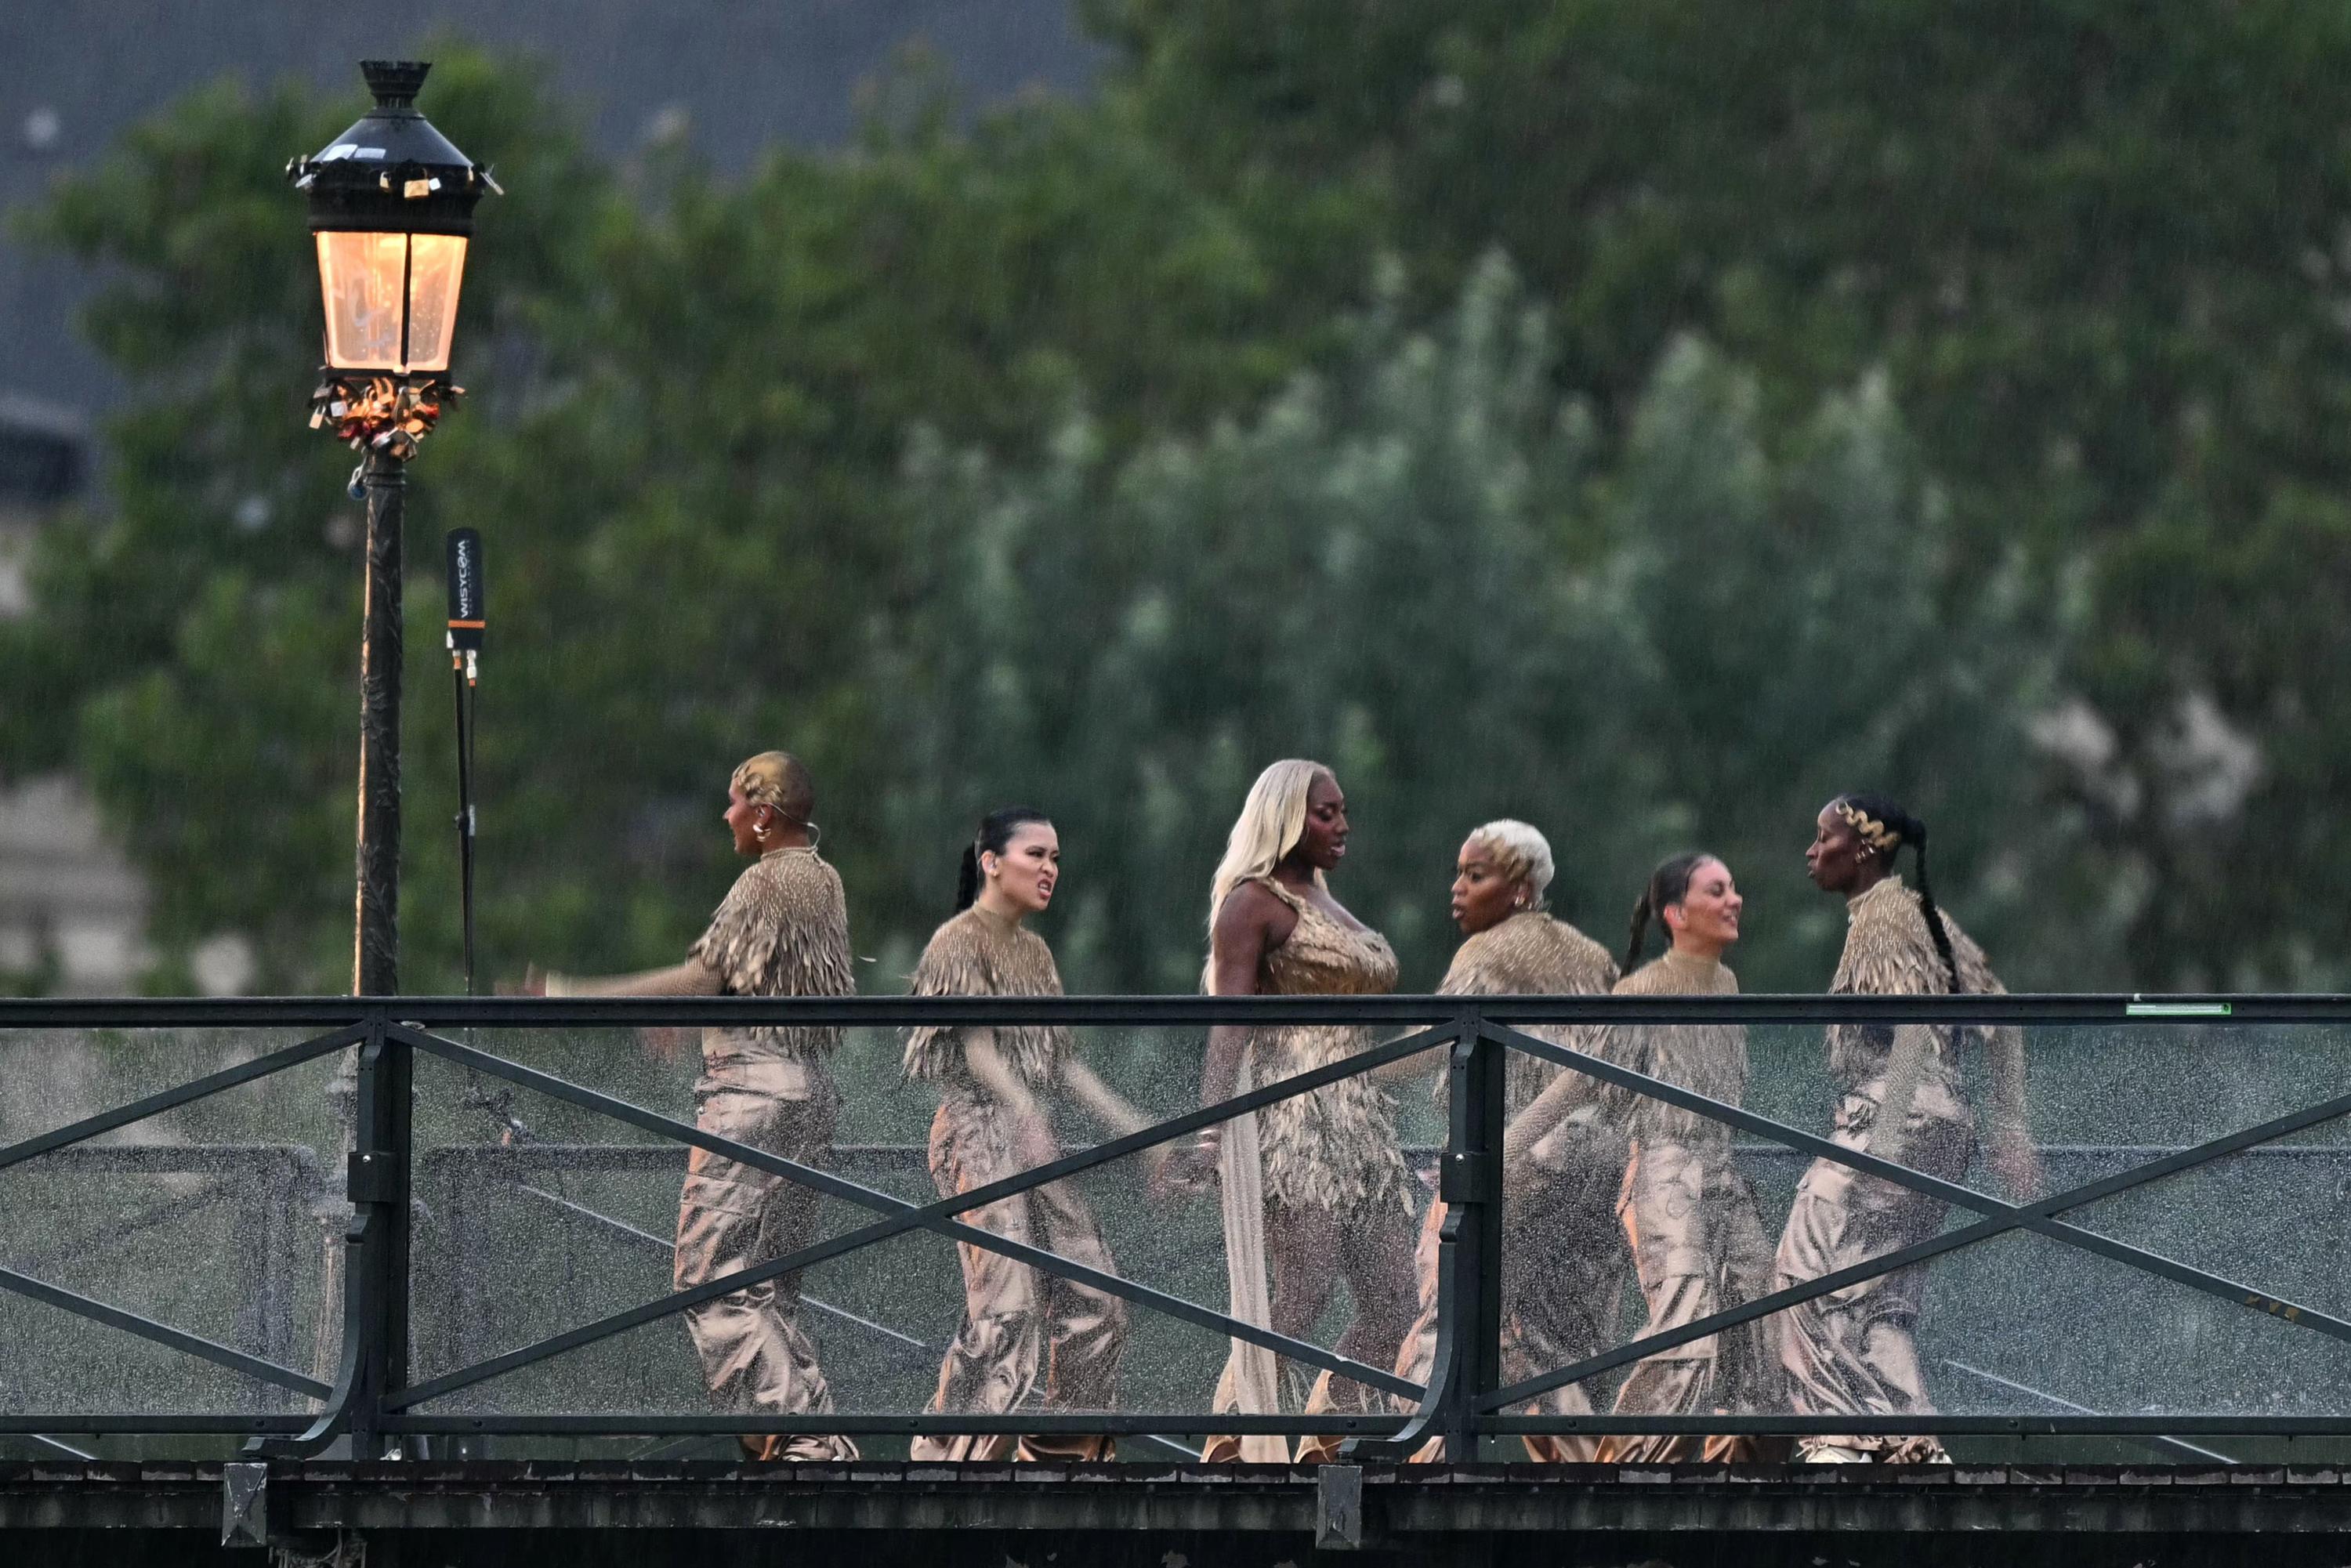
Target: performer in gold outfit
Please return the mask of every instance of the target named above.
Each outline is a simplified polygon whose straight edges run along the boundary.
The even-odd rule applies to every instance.
[[[1190,1158],[1218,1163],[1233,1315],[1302,1339],[1344,1280],[1354,1314],[1336,1343],[1339,1354],[1375,1365],[1391,1365],[1414,1312],[1412,1194],[1388,1092],[1359,1075],[1279,1103],[1202,1134]],[[1253,784],[1212,883],[1207,987],[1215,995],[1385,993],[1395,984],[1397,963],[1386,940],[1352,915],[1328,891],[1324,875],[1343,859],[1349,835],[1344,797],[1330,769],[1311,761],[1290,760],[1271,764]],[[1373,1043],[1372,1031],[1352,1026],[1218,1027],[1210,1032],[1203,1074],[1203,1104],[1344,1059]],[[1236,1342],[1217,1391],[1215,1409],[1260,1415],[1301,1408],[1308,1414],[1373,1410],[1369,1390],[1324,1372],[1304,1391],[1304,1370],[1284,1364],[1277,1374],[1270,1353]],[[1213,1437],[1203,1454],[1207,1460],[1289,1458],[1280,1438]],[[1324,1463],[1342,1439],[1318,1436],[1300,1439],[1296,1460]]]
[[[682,965],[634,975],[590,979],[547,974],[533,986],[550,996],[847,996],[855,989],[841,879],[815,849],[814,792],[804,765],[789,754],[770,751],[751,758],[734,770],[726,816],[737,852],[756,860],[741,875]],[[838,1029],[760,1027],[706,1029],[702,1039],[703,1070],[695,1089],[697,1127],[806,1165],[830,1160],[839,1102],[827,1062],[840,1038]],[[684,1314],[714,1403],[720,1410],[786,1415],[831,1412],[834,1406],[812,1345],[797,1322],[799,1281],[795,1273],[689,1308]],[[820,1197],[812,1189],[694,1148],[681,1197],[674,1267],[674,1288],[689,1289],[803,1247],[811,1238]],[[745,1436],[742,1444],[755,1458],[822,1461],[854,1458],[857,1449],[842,1436]]]
[[[2016,1029],[1839,1025],[1827,1031],[1829,1068],[1840,1089],[1834,1141],[1956,1183],[1967,1174],[1977,1139],[1958,1060],[1961,1038],[1974,1034],[1987,1045],[1993,1095],[1991,1163],[2017,1198],[2039,1190],[2040,1166],[2026,1127],[2022,1039]],[[1822,810],[1805,862],[1815,885],[1847,898],[1849,933],[1831,989],[1838,994],[1921,995],[2002,992],[1981,951],[1935,904],[1927,876],[1927,827],[1888,800],[1848,794]],[[1783,1313],[1782,1354],[1792,1408],[1802,1414],[1931,1414],[1913,1337],[1925,1282],[1923,1266],[1911,1266],[1802,1303]],[[1778,1287],[1793,1285],[1926,1239],[1942,1228],[1944,1202],[1824,1159],[1814,1161],[1801,1182],[1775,1262]],[[1842,1436],[1802,1438],[1799,1456],[1815,1462],[1949,1462],[1941,1443],[1931,1437]],[[1896,852],[1912,848],[1918,881],[1915,891],[1892,872]]]
[[[1123,1300],[965,1243],[958,1248],[966,1288],[966,1318],[942,1364],[932,1411],[998,1413],[1019,1409],[1042,1387],[1042,1407],[1094,1412],[1113,1408],[1128,1318]],[[941,1025],[910,1030],[903,1057],[907,1077],[937,1083],[942,1099],[930,1138],[929,1166],[941,1196],[954,1197],[1060,1157],[1042,1097],[1063,1092],[1118,1134],[1139,1130],[1146,1120],[1080,1061],[1060,1028]],[[1048,908],[1061,872],[1058,835],[1042,813],[1012,807],[989,815],[965,852],[956,914],[935,931],[914,970],[913,991],[917,996],[1060,996],[1063,990],[1051,951],[1023,920]],[[1071,1182],[1064,1179],[962,1215],[967,1223],[1107,1272],[1117,1270],[1090,1207]],[[1113,1448],[1107,1437],[916,1437],[910,1451],[917,1460],[1107,1459]]]
[[[1610,1204],[1626,1156],[1622,1137],[1589,1094],[1572,1114],[1562,1114],[1512,1169],[1505,1197],[1501,1376],[1514,1383],[1593,1354],[1614,1338],[1627,1258]],[[1572,995],[1604,993],[1618,977],[1614,961],[1601,945],[1547,913],[1544,896],[1555,872],[1550,844],[1537,830],[1520,821],[1499,820],[1474,829],[1458,852],[1450,908],[1465,939],[1438,988],[1445,995]],[[1447,1207],[1438,1198],[1427,1209],[1416,1254],[1419,1312],[1395,1364],[1398,1375],[1426,1384],[1435,1359],[1440,1230]],[[1506,1067],[1506,1105],[1513,1119],[1567,1071],[1512,1051]],[[1525,1437],[1526,1452],[1537,1462],[1589,1462],[1596,1456],[1591,1437],[1537,1434]],[[1568,1385],[1526,1407],[1527,1414],[1589,1415],[1593,1408],[1582,1385]],[[1526,1032],[1571,1047],[1579,1046],[1578,1030],[1545,1024]],[[1433,1052],[1396,1065],[1417,1074],[1444,1064]],[[1415,1458],[1442,1460],[1444,1439],[1431,1438]]]
[[[1648,1311],[1643,1337],[1664,1333],[1761,1295],[1770,1288],[1771,1251],[1751,1186],[1735,1166],[1729,1126],[1649,1097],[1613,1091],[1632,1144],[1618,1205]],[[1672,942],[1667,953],[1626,975],[1614,989],[1627,995],[1734,994],[1739,986],[1720,957],[1740,937],[1742,902],[1729,869],[1715,856],[1694,852],[1674,857],[1658,866],[1634,913],[1626,965],[1636,965],[1652,918],[1665,925]],[[1651,1355],[1636,1364],[1618,1391],[1618,1414],[1753,1413],[1781,1406],[1771,1319],[1761,1319]],[[1730,1106],[1741,1104],[1749,1072],[1746,1029],[1737,1024],[1610,1027],[1601,1051],[1614,1061]],[[1748,1438],[1656,1435],[1613,1437],[1601,1445],[1604,1462],[1735,1461],[1783,1457]]]

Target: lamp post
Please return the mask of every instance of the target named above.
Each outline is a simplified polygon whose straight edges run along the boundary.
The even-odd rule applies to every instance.
[[[313,399],[312,427],[329,426],[363,455],[352,488],[366,500],[366,578],[357,855],[354,995],[389,995],[397,991],[402,615],[405,465],[459,389],[447,380],[474,207],[495,183],[413,107],[430,64],[369,60],[360,67],[376,105],[319,152],[289,162],[287,175],[307,194],[324,304],[326,365]]]
[[[413,108],[429,64],[370,60],[360,64],[375,106],[318,153],[289,162],[287,175],[307,195],[324,308],[325,364],[312,401],[311,427],[328,426],[362,455],[351,488],[367,501],[353,994],[381,997],[397,993],[400,762],[405,465],[459,389],[447,379],[474,206],[495,183]],[[375,1023],[333,1090],[346,1158],[350,1222],[340,1247],[329,1242],[324,1289],[344,1300],[340,1327],[322,1313],[319,1367],[340,1364],[335,1398],[297,1446],[306,1452],[337,1441],[364,1458],[397,1448],[380,1429],[381,1395],[406,1383],[411,1067],[408,1050]]]

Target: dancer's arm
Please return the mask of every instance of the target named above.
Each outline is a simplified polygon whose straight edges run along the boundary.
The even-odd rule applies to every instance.
[[[628,974],[601,977],[569,976],[549,971],[537,975],[536,993],[550,997],[611,997],[715,996],[724,993],[724,977],[717,970],[697,956],[677,965]]]
[[[1150,1118],[1115,1091],[1082,1061],[1067,1055],[1061,1061],[1060,1079],[1062,1089],[1102,1125],[1119,1137],[1143,1130],[1152,1124]],[[1150,1178],[1162,1179],[1177,1145],[1165,1142],[1144,1153]]]
[[[2026,1088],[2025,1048],[2022,1030],[2010,1026],[1991,1030],[1988,1051],[1992,1102],[1989,1146],[1989,1160],[2013,1199],[2021,1200],[2038,1195],[2044,1188],[2044,1175],[2040,1156],[2031,1139]]]
[[[995,1044],[993,1030],[974,1028],[964,1034],[965,1059],[971,1076],[982,1089],[1003,1107],[1012,1128],[1014,1153],[1027,1169],[1059,1158],[1059,1146],[1043,1111],[1029,1089]]]
[[[1599,1080],[1571,1068],[1561,1071],[1506,1127],[1503,1155],[1506,1165],[1521,1160],[1546,1134],[1581,1107],[1600,1100],[1602,1085]]]

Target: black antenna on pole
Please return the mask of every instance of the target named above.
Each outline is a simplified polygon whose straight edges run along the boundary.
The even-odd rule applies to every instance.
[[[476,811],[474,795],[474,750],[479,659],[486,631],[485,599],[480,536],[470,528],[452,530],[446,535],[447,646],[451,652],[455,707],[457,769],[459,803],[455,821],[459,838],[463,934],[463,964],[467,996],[476,995],[475,886]]]

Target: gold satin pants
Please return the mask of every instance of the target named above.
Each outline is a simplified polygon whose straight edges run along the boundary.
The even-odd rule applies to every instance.
[[[835,1407],[812,1344],[799,1325],[799,1278],[793,1272],[690,1308],[684,1313],[714,1405],[719,1411],[787,1415],[831,1411]],[[681,1196],[674,1267],[674,1288],[686,1290],[797,1249],[811,1239],[820,1196],[807,1187],[694,1147]],[[796,1161],[818,1166],[830,1158],[839,1101],[828,1077],[812,1068],[800,1076],[808,1097],[786,1100],[706,1076],[696,1087],[697,1127]],[[745,1436],[743,1445],[754,1458],[836,1462],[856,1458],[857,1448],[843,1436],[796,1435]]]
[[[1610,1201],[1624,1145],[1612,1136],[1563,1129],[1537,1145],[1530,1156],[1545,1182],[1505,1205],[1500,1375],[1505,1383],[1518,1382],[1583,1360],[1614,1341],[1628,1260]],[[1434,1365],[1440,1231],[1447,1208],[1441,1199],[1430,1203],[1416,1251],[1420,1312],[1396,1359],[1397,1375],[1426,1384]],[[1528,1434],[1521,1440],[1532,1462],[1584,1463],[1596,1459],[1598,1438],[1573,1434]],[[1592,1415],[1594,1406],[1583,1385],[1569,1384],[1520,1407],[1521,1415]],[[1414,1463],[1444,1460],[1444,1439],[1430,1438],[1413,1457]]]
[[[946,1354],[930,1411],[1008,1413],[1036,1400],[1046,1410],[1102,1411],[1113,1407],[1128,1319],[1124,1301],[982,1249],[958,1245],[966,1297],[965,1321]],[[1091,1209],[1072,1183],[1062,1180],[960,1216],[967,1224],[1113,1274],[1117,1268]],[[1019,1169],[1001,1112],[992,1104],[960,1095],[943,1103],[933,1123],[929,1165],[939,1193],[949,1197],[1015,1175]],[[914,1460],[1107,1459],[1113,1455],[1108,1437],[967,1435],[915,1437],[909,1451]]]
[[[1781,1349],[1791,1406],[1804,1414],[1932,1414],[1913,1335],[1925,1286],[1925,1266],[1912,1265],[1789,1308]],[[1776,1284],[1782,1289],[1924,1240],[1940,1231],[1947,1207],[1942,1201],[1823,1159],[1813,1162],[1801,1181],[1775,1261]],[[1974,1154],[1975,1132],[1963,1105],[1923,1087],[1906,1124],[1902,1164],[1953,1183],[1963,1179]],[[1948,1462],[1949,1455],[1934,1437],[1835,1436],[1803,1437],[1798,1449],[1850,1448],[1883,1462]],[[1833,1139],[1846,1148],[1870,1151],[1886,1083],[1875,1079],[1841,1098]]]
[[[1732,1163],[1729,1139],[1696,1145],[1656,1139],[1634,1144],[1618,1206],[1648,1310],[1642,1337],[1665,1333],[1761,1296],[1771,1289],[1771,1255],[1751,1188]],[[1646,1358],[1626,1377],[1614,1406],[1618,1414],[1757,1413],[1781,1406],[1775,1316],[1751,1321]],[[1602,1462],[1748,1461],[1784,1458],[1784,1443],[1746,1437],[1616,1436],[1601,1444]]]

